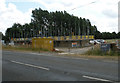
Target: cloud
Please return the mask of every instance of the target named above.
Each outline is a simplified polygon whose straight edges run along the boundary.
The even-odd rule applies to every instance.
[[[113,0],[115,1],[111,0],[58,0],[60,1],[56,0],[34,0],[37,2],[41,4],[42,5],[44,5],[45,9],[47,9],[49,11],[54,11],[59,10],[57,11],[62,11],[66,10],[67,12],[76,16],[85,18],[90,19],[90,20],[92,24],[92,25],[96,25],[99,31],[100,30],[102,32],[108,31],[109,32],[114,32],[112,31],[118,32],[118,1],[120,0]],[[93,2],[95,3],[92,3]]]
[[[31,11],[33,10],[30,9],[28,9],[30,10],[24,13],[17,9],[16,7],[17,6],[12,3],[9,3],[8,6],[5,4],[5,0],[2,0],[0,3],[0,31],[4,33],[2,34],[5,34],[6,29],[10,27],[15,23],[21,23],[19,24],[29,23],[31,20]]]
[[[118,7],[118,30],[120,33],[120,2],[119,0]]]
[[[117,12],[114,11],[110,9],[111,10],[103,10],[102,13],[106,16],[112,18],[117,18],[118,17]]]
[[[99,31],[104,32],[104,31],[113,32],[113,31],[118,32],[118,2],[119,0],[87,0],[5,0],[1,0],[0,5],[0,31],[6,32],[4,31],[9,27],[11,27],[13,23],[17,22],[22,24],[27,23],[29,23],[31,18],[31,12],[33,8],[30,9],[24,13],[20,10],[17,9],[16,5],[11,2],[29,2],[38,3],[41,5],[38,7],[42,7],[43,10],[54,11],[62,11],[66,10],[67,12],[76,16],[85,18],[90,20],[92,24],[92,25],[96,25]],[[4,3],[7,1],[9,2],[9,4],[8,6]],[[94,2],[96,3],[91,3]]]

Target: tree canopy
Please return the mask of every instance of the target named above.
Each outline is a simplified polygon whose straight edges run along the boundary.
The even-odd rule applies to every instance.
[[[32,11],[32,18],[30,23],[25,23],[27,24],[22,25],[18,23],[14,23],[13,26],[7,29],[5,34],[6,34],[7,37],[9,37],[9,39],[14,38],[28,38],[35,37],[56,36],[69,36],[76,35],[74,36],[79,35],[95,35],[95,38],[104,38],[102,39],[109,38],[107,39],[112,38],[120,38],[120,33],[118,33],[118,34],[114,32],[112,33],[107,33],[109,32],[102,33],[98,31],[96,26],[94,25],[92,26],[90,21],[91,20],[80,17],[77,17],[73,15],[71,15],[65,11],[48,12],[47,10],[43,10],[40,8],[38,9],[36,9]]]

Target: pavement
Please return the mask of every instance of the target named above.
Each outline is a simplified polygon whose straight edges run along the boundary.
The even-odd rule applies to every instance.
[[[118,82],[118,62],[104,61],[95,60],[86,58],[76,58],[72,57],[56,56],[48,53],[39,53],[19,52],[7,51],[3,51],[2,54],[2,81],[97,81],[114,82]]]

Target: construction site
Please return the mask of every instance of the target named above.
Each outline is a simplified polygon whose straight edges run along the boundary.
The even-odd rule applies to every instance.
[[[24,45],[28,44],[33,46],[33,48],[44,48],[49,50],[53,50],[55,46],[56,47],[60,47],[73,48],[77,48],[89,46],[89,40],[95,39],[94,38],[94,36],[92,35],[88,35],[90,36],[75,36],[69,37],[71,36],[66,36],[56,37],[58,36],[54,37],[41,37],[27,38],[15,38],[11,41],[13,41],[15,45]]]

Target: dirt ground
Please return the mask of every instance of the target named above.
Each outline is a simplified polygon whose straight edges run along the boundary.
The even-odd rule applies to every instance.
[[[82,48],[55,48],[56,50],[61,51],[62,51],[63,55],[65,52],[65,54],[69,53],[70,54],[83,54],[89,50],[93,48],[94,47],[86,47]]]
[[[86,47],[82,48],[54,48],[57,50],[62,52],[57,54],[60,56],[66,56],[80,58],[89,58],[93,59],[106,60],[111,60],[118,61],[118,56],[104,56],[90,55],[85,55],[85,54],[88,50],[93,49],[99,47],[99,45],[95,45],[97,46]]]
[[[118,56],[104,56],[90,55],[85,55],[84,53],[91,49],[93,49],[92,45],[91,47],[77,48],[54,48],[59,51],[58,52],[54,52],[50,51],[52,52],[48,51],[42,51],[38,52],[34,51],[30,51],[26,50],[28,51],[24,50],[25,51],[21,50],[17,50],[13,49],[14,50],[10,49],[3,49],[1,50],[12,51],[25,52],[33,53],[37,53],[43,55],[56,56],[63,56],[68,57],[81,58],[88,58],[86,59],[90,58],[93,59],[106,60],[113,60],[118,61]]]

